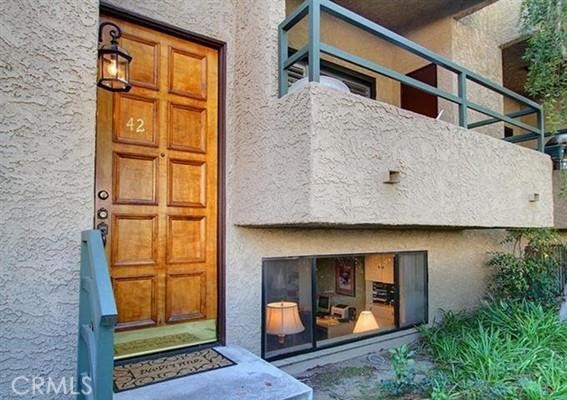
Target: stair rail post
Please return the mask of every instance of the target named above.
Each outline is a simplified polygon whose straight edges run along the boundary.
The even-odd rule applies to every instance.
[[[96,230],[82,231],[81,242],[80,287],[79,306],[78,349],[77,374],[77,390],[79,400],[111,400],[113,395],[113,355],[114,333],[117,317],[117,311],[113,294],[109,272],[100,231]]]

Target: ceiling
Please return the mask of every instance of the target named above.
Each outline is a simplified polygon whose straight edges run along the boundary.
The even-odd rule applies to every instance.
[[[496,1],[497,0],[333,0],[334,2],[347,8],[396,32],[402,33],[426,24],[430,22],[443,17],[456,15],[463,16],[473,12]]]

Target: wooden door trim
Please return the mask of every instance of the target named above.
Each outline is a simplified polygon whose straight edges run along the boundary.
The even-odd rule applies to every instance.
[[[217,272],[218,276],[217,281],[218,310],[217,327],[218,343],[224,345],[226,341],[226,297],[225,293],[226,287],[226,252],[225,248],[226,244],[226,90],[226,78],[227,74],[226,63],[226,42],[182,29],[174,26],[110,4],[103,1],[100,4],[100,14],[118,18],[160,32],[200,44],[218,51],[219,66],[218,72],[218,187],[217,260],[218,265]]]

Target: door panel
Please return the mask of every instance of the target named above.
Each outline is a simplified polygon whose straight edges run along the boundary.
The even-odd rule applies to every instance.
[[[124,31],[120,44],[134,56],[131,66],[132,90],[128,93],[113,93],[98,89],[97,122],[96,209],[106,208],[109,215],[106,219],[97,212],[96,225],[104,223],[109,226],[106,248],[118,310],[118,330],[162,325],[200,319],[216,319],[217,307],[218,123],[218,55],[216,50],[124,21],[103,16],[102,19],[115,21]],[[102,191],[108,192],[108,199],[97,195]]]
[[[427,306],[427,257],[426,253],[421,252],[419,253],[402,253],[397,255],[397,270],[399,297],[399,328],[408,327],[427,322],[427,317],[428,313]]]
[[[423,91],[407,85],[401,84],[401,108],[415,112],[429,117],[436,118],[438,114],[438,100],[437,96],[427,93]],[[437,87],[438,83],[437,74],[437,66],[434,64],[430,64],[415,71],[408,73],[407,76],[430,85],[430,86]]]

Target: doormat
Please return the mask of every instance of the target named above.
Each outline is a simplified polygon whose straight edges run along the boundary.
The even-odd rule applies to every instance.
[[[196,342],[199,340],[196,336],[188,333],[177,334],[133,340],[122,343],[114,343],[114,355],[117,356],[140,353],[163,349],[177,346],[181,346]]]
[[[190,375],[227,367],[237,364],[212,348],[202,350],[183,354],[177,354],[166,356],[154,356],[154,358],[145,358],[141,360],[114,366],[114,391],[119,392],[149,385]]]

